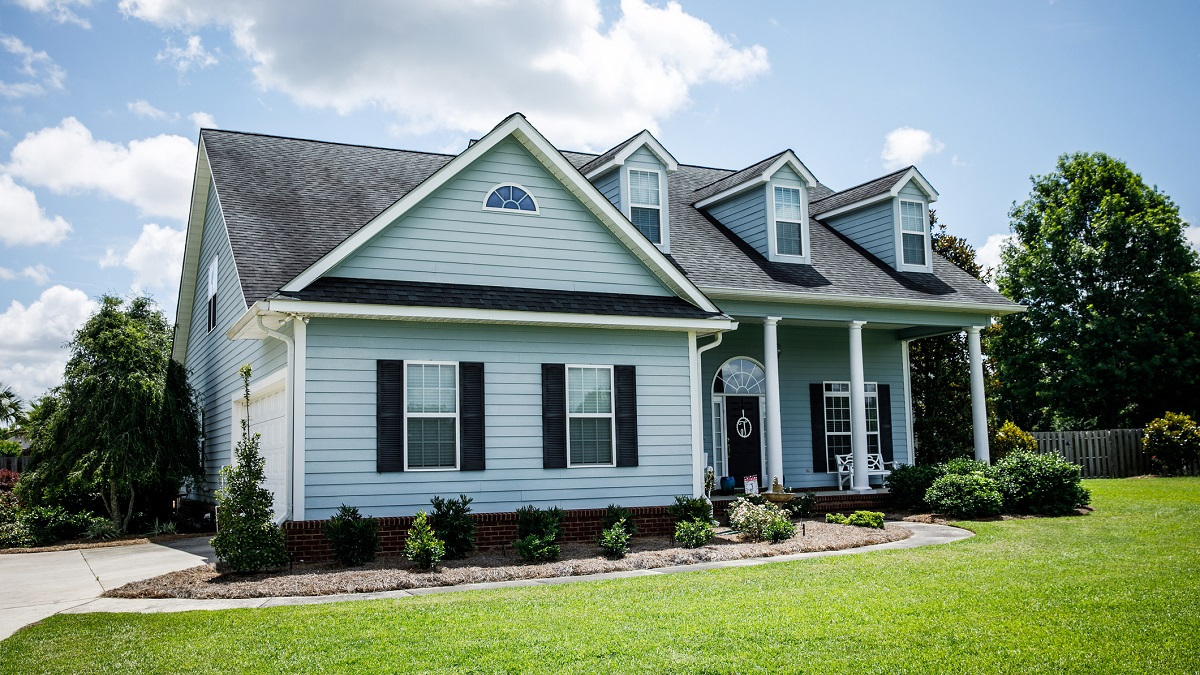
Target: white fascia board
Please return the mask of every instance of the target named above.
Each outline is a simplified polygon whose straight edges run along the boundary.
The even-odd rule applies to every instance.
[[[938,198],[939,194],[933,187],[924,177],[914,165],[898,180],[889,193],[890,196],[895,197],[899,195],[901,189],[911,181],[916,182],[918,186],[925,194],[929,202],[935,202]]]
[[[798,158],[792,151],[788,149],[760,175],[751,177],[746,180],[723,191],[699,201],[693,205],[697,208],[704,208],[721,202],[769,182],[776,172],[784,166],[788,166],[800,176],[808,188],[817,184],[817,179]]]
[[[764,173],[764,176],[769,179],[780,169],[784,166],[788,166],[800,176],[805,182],[808,187],[816,185],[818,181],[815,177],[792,150],[787,150],[774,162],[767,169]]]
[[[514,114],[403,197],[378,215],[282,288],[283,292],[296,292],[302,290],[379,234],[382,230],[454,177],[501,141],[510,136],[514,137],[591,212],[674,293],[705,311],[716,313],[721,311],[651,243],[555,148],[521,114]]]
[[[878,308],[913,309],[975,313],[991,316],[999,316],[1027,312],[1027,307],[1015,303],[999,305],[980,303],[951,302],[838,294],[804,294],[781,291],[755,290],[719,287],[703,287],[704,292],[712,298],[749,301],[785,302],[798,304],[831,305]]]
[[[212,180],[211,169],[207,156],[202,134],[199,139],[188,221],[185,238],[185,248],[175,317],[176,318],[172,349],[172,359],[182,364],[185,360],[190,336],[190,330],[203,237],[203,233],[209,186]]]
[[[555,326],[695,332],[706,335],[737,329],[737,322],[727,317],[686,319],[653,317],[600,315],[443,307],[420,307],[307,301],[291,299],[271,299],[256,303],[243,314],[227,334],[230,339],[260,339],[264,336],[255,326],[254,317],[259,314],[283,317],[290,315],[310,317],[397,320],[429,322]]]
[[[668,173],[673,173],[678,170],[679,163],[648,130],[643,130],[639,135],[630,141],[610,160],[590,171],[585,177],[589,180],[593,179],[623,165],[628,158],[640,148],[644,146],[662,162]]]

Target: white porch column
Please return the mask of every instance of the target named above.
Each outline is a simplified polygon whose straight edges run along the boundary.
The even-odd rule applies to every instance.
[[[867,465],[867,432],[865,382],[863,359],[862,332],[864,321],[852,321],[849,326],[850,348],[850,364],[851,436],[853,463],[853,472],[850,489],[857,491],[865,491],[870,489]]]
[[[773,476],[778,476],[784,485],[781,427],[780,379],[779,374],[777,325],[781,317],[766,317],[764,325],[764,362],[766,378],[766,420],[767,476],[760,481],[770,486]]]
[[[990,452],[988,434],[985,391],[980,334],[981,326],[968,326],[966,330],[968,338],[973,430],[975,460],[990,463]]]

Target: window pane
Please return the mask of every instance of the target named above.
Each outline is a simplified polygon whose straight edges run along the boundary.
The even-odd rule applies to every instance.
[[[800,195],[800,189],[780,187],[774,187],[775,214],[776,220],[790,220],[799,221],[802,217]]]
[[[848,435],[833,435],[827,437],[827,467],[829,471],[836,472],[837,468],[836,455],[851,454],[851,437]]]
[[[843,382],[827,382],[825,385],[825,391],[830,392],[849,392],[849,383]]]
[[[904,231],[923,233],[925,230],[922,204],[918,202],[901,201],[901,224]]]
[[[914,265],[926,265],[925,238],[924,234],[913,234],[905,233],[902,235],[903,247],[903,258],[905,264]]]
[[[878,398],[874,395],[867,395],[865,404],[866,408],[867,428],[868,433],[878,433],[879,427]]]
[[[660,193],[658,174],[654,172],[635,170],[631,169],[629,173],[630,187],[630,204],[656,206],[660,205]]]
[[[503,200],[500,196],[498,191],[494,191],[487,197],[486,206],[490,208],[501,208],[503,205]]]
[[[570,418],[570,432],[571,464],[611,464],[612,437],[611,418]]]
[[[825,400],[826,418],[826,431],[834,433],[847,433],[851,432],[850,411],[850,398],[846,396],[827,396]]]
[[[456,383],[455,366],[451,364],[408,364],[406,376],[407,401],[406,408],[409,413],[454,413],[456,409]]]
[[[568,368],[568,409],[570,413],[587,413],[606,414],[611,413],[611,371],[606,368]]]
[[[730,361],[722,366],[716,384],[716,393],[757,395],[765,393],[765,373],[757,364],[747,359],[739,358]]]
[[[661,243],[660,213],[658,209],[652,208],[631,207],[631,221],[639,231],[640,231],[653,243],[657,244]]]
[[[417,418],[409,417],[407,421],[408,433],[407,459],[409,468],[451,468],[455,467],[456,420],[452,418]]]
[[[778,253],[782,255],[803,255],[800,223],[796,222],[777,221],[776,225]]]

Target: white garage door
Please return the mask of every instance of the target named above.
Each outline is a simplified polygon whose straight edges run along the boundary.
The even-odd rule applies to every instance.
[[[287,499],[286,490],[287,414],[288,397],[286,389],[281,382],[261,393],[252,393],[250,401],[250,432],[260,434],[260,452],[265,460],[265,478],[264,487],[274,494],[273,507],[276,521],[281,520],[286,510]],[[234,407],[238,414],[236,420],[240,438],[240,421],[244,415],[245,404],[240,399]]]

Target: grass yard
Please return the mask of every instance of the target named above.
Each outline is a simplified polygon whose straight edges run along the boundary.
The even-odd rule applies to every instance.
[[[968,523],[979,536],[950,545],[753,567],[604,582],[314,606],[149,615],[57,615],[0,643],[0,672],[351,672],[846,672],[1200,672],[1200,478],[1087,481],[1097,511],[1085,517]]]

